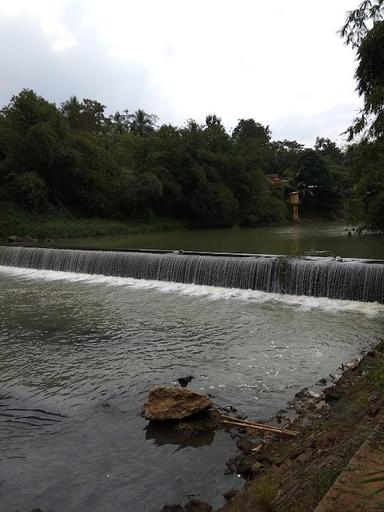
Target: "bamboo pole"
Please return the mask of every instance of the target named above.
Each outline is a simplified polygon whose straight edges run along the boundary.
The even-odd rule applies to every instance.
[[[264,431],[277,434],[284,435],[292,436],[296,437],[299,433],[298,431],[286,430],[272,425],[268,425],[260,423],[247,420],[241,420],[234,417],[221,415],[220,420],[221,423],[235,427],[242,428],[246,428]]]

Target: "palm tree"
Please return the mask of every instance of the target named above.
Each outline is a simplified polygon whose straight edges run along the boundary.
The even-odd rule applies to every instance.
[[[131,121],[130,122],[130,130],[134,133],[140,136],[143,136],[149,133],[154,131],[155,127],[155,124],[157,120],[157,116],[148,114],[142,109],[138,109],[135,113],[130,116]]]
[[[70,125],[73,130],[79,127],[79,120],[81,112],[81,104],[76,96],[71,96],[68,100],[61,104],[61,108],[63,115],[67,118]]]

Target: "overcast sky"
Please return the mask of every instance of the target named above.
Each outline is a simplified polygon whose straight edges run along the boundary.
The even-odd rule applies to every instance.
[[[348,10],[355,9],[361,0],[161,0],[0,0],[0,104],[4,105],[23,88],[30,88],[57,104],[74,95],[101,101],[110,111],[141,108],[160,117],[160,122],[182,125],[189,117],[203,123],[207,113],[217,113],[229,130],[235,126],[238,119],[252,117],[257,121],[270,126],[274,139],[294,139],[312,146],[317,134],[342,141],[339,135],[348,127],[361,104],[355,92],[354,73],[355,64],[352,50],[344,46],[337,33]]]

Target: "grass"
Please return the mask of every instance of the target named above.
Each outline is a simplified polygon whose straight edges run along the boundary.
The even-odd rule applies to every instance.
[[[273,503],[278,493],[277,488],[272,484],[268,482],[262,482],[264,483],[259,483],[255,485],[254,490],[257,502],[257,503],[262,510],[266,512],[273,512]]]
[[[26,212],[22,210],[13,208],[9,206],[0,205],[0,239],[6,240],[9,236],[14,235],[20,237],[28,236],[39,239],[56,238],[69,238],[95,236],[106,236],[153,232],[168,231],[187,228],[186,223],[173,219],[169,219],[157,218],[149,220],[138,219],[136,220],[122,221],[94,218],[78,218],[67,215],[63,212],[50,212],[45,215]]]
[[[274,502],[278,494],[278,488],[273,482],[265,478],[262,474],[259,480],[253,482],[251,490],[246,497],[242,496],[240,500],[236,497],[228,503],[225,508],[226,512],[275,512]]]

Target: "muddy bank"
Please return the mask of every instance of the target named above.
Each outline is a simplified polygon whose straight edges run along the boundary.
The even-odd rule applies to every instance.
[[[246,430],[231,430],[240,453],[228,462],[228,471],[236,473],[248,480],[243,490],[226,494],[227,504],[216,512],[306,512],[313,511],[346,466],[356,451],[373,430],[384,410],[384,343],[369,351],[361,361],[346,368],[338,381],[326,388],[325,382],[319,382],[316,392],[305,390],[297,394],[285,410],[280,411],[275,420],[276,424],[300,432],[296,438],[288,438],[272,434],[256,434]],[[368,502],[363,505],[357,505],[352,510],[371,510]],[[209,510],[204,504],[192,510]],[[181,507],[173,510],[185,510]]]

